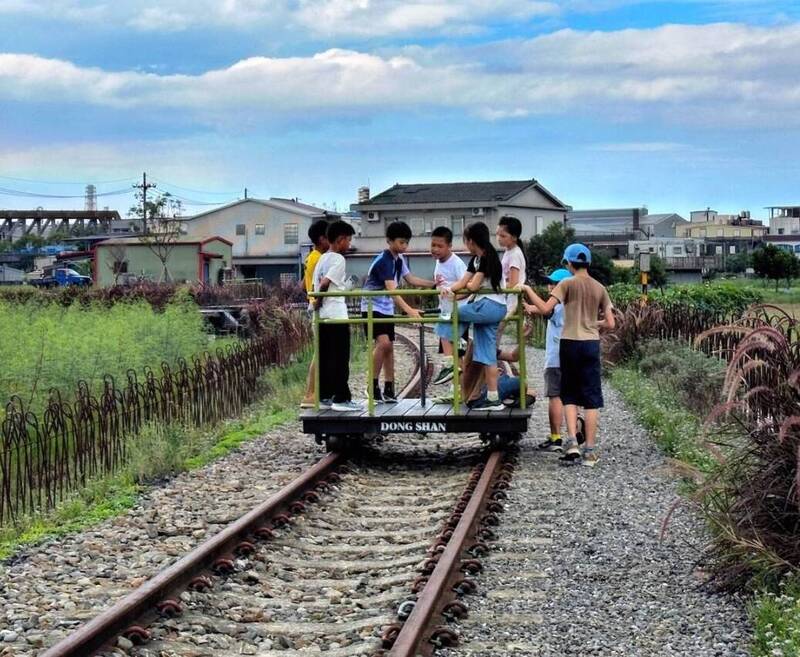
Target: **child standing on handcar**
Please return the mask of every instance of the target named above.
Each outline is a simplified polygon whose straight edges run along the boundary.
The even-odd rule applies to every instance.
[[[506,314],[506,295],[500,292],[504,286],[501,262],[496,250],[492,244],[489,229],[485,223],[478,222],[465,227],[463,236],[465,247],[473,256],[462,279],[452,286],[444,288],[441,292],[447,297],[454,297],[457,293],[465,291],[476,293],[483,287],[488,286],[492,289],[491,293],[476,295],[472,301],[459,309],[459,334],[463,333],[466,326],[472,323],[474,347],[473,361],[484,366],[484,370],[487,390],[486,399],[473,406],[473,410],[501,411],[505,409],[499,397],[496,349],[497,329]],[[444,337],[453,342],[452,324],[442,324]]]

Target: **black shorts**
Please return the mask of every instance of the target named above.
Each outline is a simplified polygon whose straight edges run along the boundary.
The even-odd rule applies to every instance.
[[[563,404],[581,406],[587,409],[598,409],[604,406],[601,383],[600,340],[572,340],[561,338],[559,354],[560,360],[561,380],[560,397]]]
[[[373,338],[376,338],[381,335],[387,335],[392,343],[395,341],[395,323],[375,323],[373,326]],[[372,311],[373,318],[394,318],[394,315],[388,315],[378,312]],[[367,324],[363,324],[365,336],[368,335],[368,328]],[[366,311],[362,311],[362,318],[367,318],[368,314]]]

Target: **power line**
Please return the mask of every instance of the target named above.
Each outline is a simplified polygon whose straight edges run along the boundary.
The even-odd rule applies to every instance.
[[[47,194],[22,190],[10,189],[11,188],[0,187],[0,194],[9,196],[13,196],[29,198],[71,199],[84,199],[86,194],[74,195],[67,195]],[[127,189],[121,189],[107,192],[97,193],[97,197],[117,196],[132,193]]]
[[[160,178],[156,177],[155,179],[162,187],[166,186],[185,191],[198,194],[231,196],[237,193],[236,191],[225,191],[223,192],[193,189],[167,182]]]

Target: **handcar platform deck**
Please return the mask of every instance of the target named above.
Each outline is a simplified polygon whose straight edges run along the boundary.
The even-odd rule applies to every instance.
[[[449,404],[436,404],[429,400],[423,405],[422,399],[404,399],[393,404],[381,403],[376,405],[372,415],[366,410],[343,412],[328,410],[306,410],[300,415],[305,433],[323,436],[347,434],[442,433],[520,434],[526,432],[532,408],[510,408],[503,411],[490,412],[470,409],[462,404],[458,412]]]

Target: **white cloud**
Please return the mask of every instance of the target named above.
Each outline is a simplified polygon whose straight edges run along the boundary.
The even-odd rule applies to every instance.
[[[268,58],[255,57],[197,75],[163,75],[135,71],[111,72],[31,55],[0,54],[0,98],[46,102],[69,102],[148,110],[177,109],[208,122],[243,118],[251,122],[275,114],[320,117],[340,113],[381,113],[418,108],[454,108],[491,120],[557,113],[588,114],[613,120],[664,119],[678,122],[759,124],[776,123],[799,124],[800,116],[800,23],[771,29],[719,24],[605,32],[562,31],[525,41],[501,42],[470,48],[407,49],[392,56],[332,48],[309,57]]]
[[[0,14],[22,14],[71,20],[116,21],[139,30],[172,32],[193,28],[221,27],[243,29],[273,28],[287,31],[299,30],[312,35],[329,37],[346,35],[364,37],[405,34],[421,31],[472,31],[486,25],[553,15],[559,12],[558,2],[549,0],[393,0],[159,0],[132,0],[116,4],[88,0],[0,0]]]

